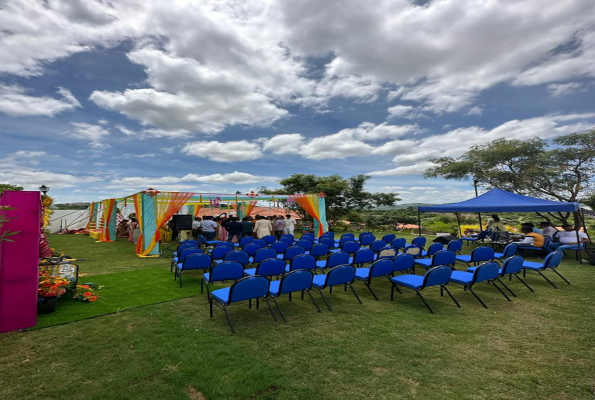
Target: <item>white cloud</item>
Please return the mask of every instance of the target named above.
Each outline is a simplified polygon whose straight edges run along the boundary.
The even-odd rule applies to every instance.
[[[284,154],[295,154],[300,152],[305,140],[304,136],[297,133],[291,134],[280,134],[273,137],[265,141],[263,146],[263,150],[266,151],[281,155]]]
[[[551,95],[555,97],[570,94],[575,92],[584,91],[584,84],[579,82],[568,82],[570,83],[556,84],[556,83],[547,85],[547,88]]]
[[[468,115],[482,115],[483,111],[483,109],[482,108],[478,106],[474,106],[465,114]]]
[[[183,153],[194,156],[221,162],[233,162],[253,160],[262,157],[262,152],[258,144],[249,142],[245,140],[239,141],[222,142],[214,141],[199,141],[186,144],[182,150]]]
[[[198,187],[191,183],[212,184],[250,184],[272,182],[276,182],[281,178],[272,176],[260,176],[242,172],[235,171],[231,173],[220,173],[208,175],[188,174],[181,177],[168,176],[162,177],[125,177],[110,181],[106,187],[110,189],[122,188],[124,189],[133,188],[137,189],[142,188],[154,187],[161,190],[169,190],[175,186],[179,191],[183,187],[185,191],[189,189],[198,190]]]
[[[41,97],[32,96],[28,95],[26,89],[16,85],[9,86],[0,84],[0,112],[13,116],[21,117],[24,116],[45,116],[52,117],[59,113],[81,107],[81,105],[72,94],[70,91],[64,88],[58,88],[58,92],[62,97],[62,99],[57,99],[45,96]]]
[[[418,112],[419,108],[414,106],[406,105],[402,105],[398,104],[387,109],[389,114],[388,119],[397,118],[416,119],[425,117],[425,114]],[[416,100],[418,99],[413,99]]]
[[[89,140],[91,147],[97,150],[103,150],[112,146],[101,142],[110,132],[100,125],[94,125],[86,123],[78,122],[71,122],[72,126],[74,127],[74,131],[70,131],[66,132],[68,135],[77,139],[82,139]]]

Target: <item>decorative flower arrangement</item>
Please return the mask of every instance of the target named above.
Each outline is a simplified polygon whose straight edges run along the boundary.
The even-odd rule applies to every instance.
[[[98,289],[95,284],[91,283],[85,283],[87,284],[77,285],[73,297],[79,301],[88,302],[93,302],[97,301],[98,297],[95,292]]]
[[[41,296],[48,297],[59,296],[65,293],[66,289],[66,286],[72,283],[68,280],[56,275],[48,275],[50,274],[42,275],[40,273],[40,279],[38,288],[38,292]]]

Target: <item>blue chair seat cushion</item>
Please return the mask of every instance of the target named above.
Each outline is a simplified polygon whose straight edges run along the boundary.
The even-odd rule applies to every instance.
[[[316,261],[316,267],[319,268],[324,269],[327,263],[326,259],[321,261]]]
[[[209,281],[210,273],[206,272],[208,273],[204,273],[203,276],[203,277],[208,283]]]
[[[495,253],[494,256],[494,258],[500,259],[501,258],[504,256],[504,253]]]
[[[451,276],[450,281],[460,284],[465,285],[471,284],[473,280],[473,273],[461,271],[453,271]]]
[[[478,268],[476,265],[475,267],[471,267],[467,268],[467,270],[465,271],[472,273]],[[498,275],[502,275],[503,271],[502,267],[501,269],[500,267]]]
[[[313,279],[313,286],[319,288],[323,288],[325,284],[326,276],[327,275],[315,275]]]
[[[280,285],[280,281],[278,280],[274,281],[271,281],[269,287],[269,295],[274,296],[278,296],[279,294]]]
[[[423,267],[429,268],[432,264],[432,259],[416,259],[415,262],[415,264],[425,266]]]
[[[423,276],[409,274],[407,275],[403,275],[391,278],[391,282],[403,286],[416,290],[421,288],[423,284]]]
[[[460,240],[467,241],[478,241],[478,238],[470,237],[461,237]]]
[[[525,261],[523,264],[523,268],[531,270],[539,270],[543,269],[543,264],[541,263]]]
[[[244,271],[244,275],[247,276],[252,276],[256,274],[256,268],[250,268],[252,269],[247,269]]]
[[[469,255],[458,255],[457,257],[456,255],[456,260],[459,261],[466,263],[469,263],[471,260],[471,256]]]
[[[356,268],[356,272],[355,277],[357,279],[364,280],[368,279],[370,272],[370,268]]]
[[[182,269],[183,263],[177,263],[176,266],[177,269],[180,270]]]
[[[221,303],[226,304],[228,304],[229,300],[230,289],[228,286],[227,288],[223,288],[215,290],[216,291],[211,292],[211,296],[216,300]]]
[[[178,262],[178,257],[177,256],[173,258],[173,262],[176,263]]]

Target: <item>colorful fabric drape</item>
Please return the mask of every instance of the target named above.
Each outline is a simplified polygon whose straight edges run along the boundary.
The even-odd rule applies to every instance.
[[[303,195],[294,195],[293,200],[303,209],[317,221],[319,222],[319,228],[317,234],[319,238],[324,232],[324,225],[321,220],[320,216],[319,203],[319,195],[309,195],[305,194]]]
[[[193,193],[177,192],[165,192],[157,196],[156,223],[156,231],[147,247],[139,254],[146,255],[152,251],[159,239],[159,229],[161,228],[172,218],[193,195]]]
[[[112,227],[110,223],[114,209],[115,204],[116,200],[114,199],[103,200],[103,212],[102,217],[104,221],[104,225],[102,231],[100,239],[101,242],[112,242],[111,238],[112,234],[111,229]]]
[[[142,253],[144,239],[143,232],[143,224],[142,218],[143,214],[142,209],[142,193],[138,193],[132,196],[132,197],[136,215],[138,225],[140,232],[137,242],[136,251],[137,255]]]
[[[257,202],[258,201],[251,201],[246,207],[246,216],[252,215],[251,214],[254,210],[256,206]]]
[[[90,204],[89,211],[89,218],[85,228],[88,231],[92,222],[92,221],[96,220],[96,204],[97,203],[93,202]]]
[[[202,204],[195,204],[194,207],[193,217],[197,217],[198,216],[200,211],[202,207]]]

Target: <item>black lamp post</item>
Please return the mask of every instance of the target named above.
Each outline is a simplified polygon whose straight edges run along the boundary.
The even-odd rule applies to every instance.
[[[49,193],[50,188],[44,185],[43,185],[39,187],[39,191],[45,196],[47,193],[48,191]]]

